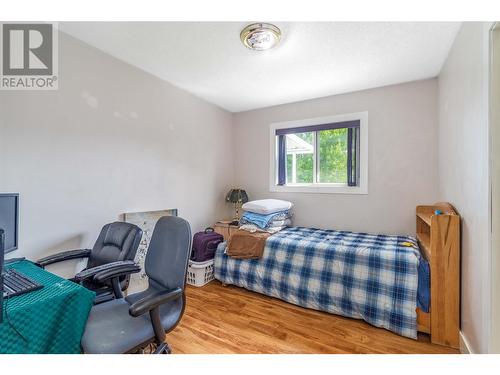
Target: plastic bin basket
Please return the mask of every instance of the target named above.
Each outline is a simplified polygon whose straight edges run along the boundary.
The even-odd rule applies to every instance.
[[[187,275],[187,283],[194,286],[199,287],[203,286],[214,279],[214,260],[213,259],[203,262],[195,262],[190,260],[189,263]]]

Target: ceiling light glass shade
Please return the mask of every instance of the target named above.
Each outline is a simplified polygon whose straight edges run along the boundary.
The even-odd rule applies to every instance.
[[[277,45],[280,40],[281,36],[281,32],[279,28],[274,25],[265,23],[255,23],[245,27],[240,34],[240,38],[242,42],[247,48],[260,51],[270,49]]]

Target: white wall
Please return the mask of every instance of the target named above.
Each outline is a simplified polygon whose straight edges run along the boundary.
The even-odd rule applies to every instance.
[[[0,191],[21,193],[20,249],[10,254],[34,259],[60,250],[92,246],[103,224],[117,220],[123,212],[177,208],[180,215],[189,221],[194,232],[227,215],[229,210],[224,201],[224,193],[231,187],[233,180],[232,143],[232,115],[157,78],[109,56],[60,32],[59,47],[60,82],[58,91],[0,92]],[[64,274],[75,266],[69,265],[60,271]]]
[[[483,353],[488,351],[490,315],[489,310],[490,293],[489,286],[490,278],[489,225],[488,134],[488,25],[481,23],[464,23],[455,41],[439,78],[439,199],[451,202],[462,216],[462,255],[461,330],[472,351]]]
[[[497,23],[496,29],[492,34],[492,66],[490,70],[491,74],[491,99],[490,103],[491,107],[490,112],[491,116],[490,133],[491,155],[490,161],[491,165],[491,189],[492,223],[491,262],[492,266],[491,291],[492,304],[491,311],[491,345],[490,352],[500,353],[500,23]]]
[[[236,174],[236,184],[248,190],[251,199],[271,198],[283,198],[295,203],[295,224],[299,225],[381,233],[402,233],[415,234],[415,207],[419,204],[434,203],[437,198],[437,80],[426,80],[277,106],[235,114]],[[368,111],[369,151],[369,195],[286,193],[269,193],[269,125],[274,122],[303,119],[363,111]]]

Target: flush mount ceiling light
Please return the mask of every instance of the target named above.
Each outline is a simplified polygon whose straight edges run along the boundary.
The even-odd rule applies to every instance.
[[[242,42],[246,47],[250,49],[259,51],[266,50],[270,49],[277,45],[281,37],[281,33],[280,29],[276,26],[271,24],[265,23],[255,23],[247,26],[242,30],[240,34],[240,38]]]

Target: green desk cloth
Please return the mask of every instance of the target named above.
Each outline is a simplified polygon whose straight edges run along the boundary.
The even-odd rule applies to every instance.
[[[4,266],[7,268],[13,268],[35,281],[43,285],[41,289],[13,297],[4,300],[3,312],[3,321],[0,325],[0,353],[81,353],[80,343],[94,298],[96,294],[73,282],[64,279],[40,268],[28,261],[24,260]]]

